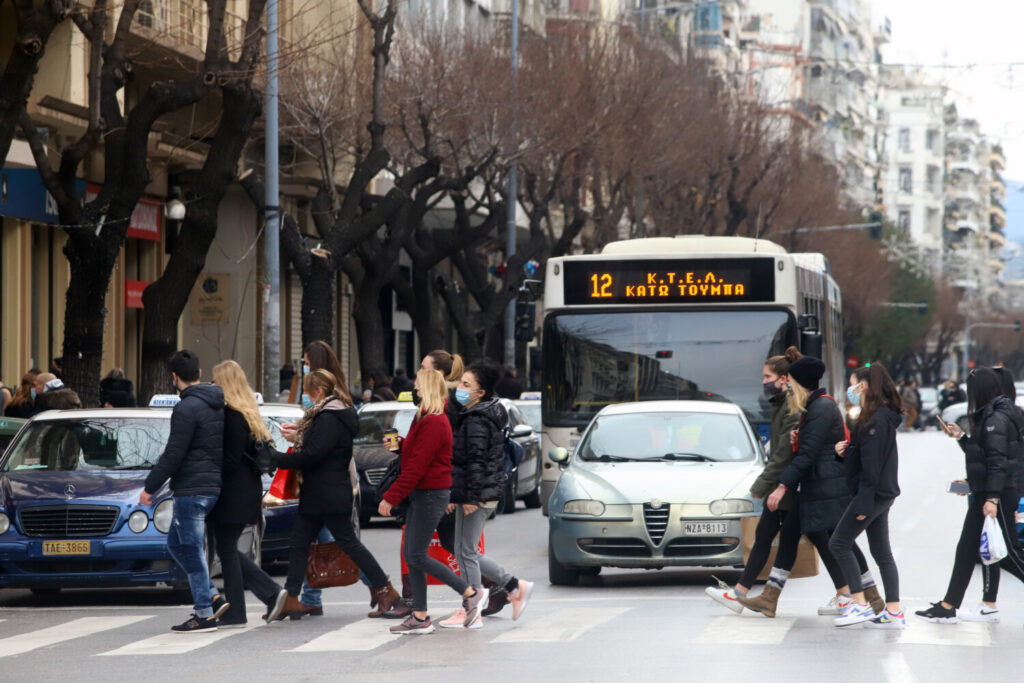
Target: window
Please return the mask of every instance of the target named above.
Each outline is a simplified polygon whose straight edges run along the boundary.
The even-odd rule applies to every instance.
[[[930,129],[926,131],[926,148],[929,150],[935,151],[937,146],[938,140],[938,131],[934,129]]]
[[[913,188],[912,169],[909,167],[899,167],[899,188],[901,192],[909,194],[913,192]]]
[[[927,177],[926,179],[928,191],[933,194],[938,194],[941,190],[941,179],[939,167],[930,164],[927,168]]]
[[[907,152],[911,151],[911,132],[909,128],[900,128],[898,135],[898,144],[900,152]]]
[[[909,234],[911,227],[911,215],[909,209],[900,209],[898,213],[897,225],[900,231],[906,234]]]

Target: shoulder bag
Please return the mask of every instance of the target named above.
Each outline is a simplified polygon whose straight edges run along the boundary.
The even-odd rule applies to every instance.
[[[336,542],[312,543],[310,550],[306,571],[306,581],[310,587],[318,589],[351,585],[359,581],[359,568],[351,558],[341,550]]]

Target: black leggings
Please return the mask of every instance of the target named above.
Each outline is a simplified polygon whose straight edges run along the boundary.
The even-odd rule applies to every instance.
[[[979,548],[981,532],[984,521],[984,496],[974,495],[969,502],[960,537],[956,547],[953,570],[944,600],[959,610],[979,556]],[[1007,556],[997,564],[1000,570],[1006,569],[1024,583],[1024,558],[1018,546],[1015,515],[1019,498],[1016,489],[1008,489],[1001,493],[997,517],[1009,552]],[[991,602],[995,601],[998,588],[998,578],[993,571],[988,578],[995,580],[986,582],[984,600]]]
[[[863,571],[856,573],[859,564],[854,558],[857,547],[855,540],[860,534],[866,532],[871,553],[879,569],[887,602],[899,603],[899,579],[897,566],[892,553],[889,537],[888,516],[894,499],[875,498],[871,513],[861,520],[857,519],[858,515],[852,505],[847,508],[831,536],[829,544],[830,548],[844,569],[852,593],[860,593],[863,589],[861,575]]]
[[[810,543],[814,545],[836,589],[840,588],[849,584],[838,561],[829,547],[829,541],[831,534],[831,530],[818,530],[804,533]],[[797,543],[783,548],[780,535],[780,545],[774,566],[787,571],[791,570],[795,563],[798,548]],[[799,507],[800,499],[798,494],[794,500],[793,508],[788,514],[782,525],[791,524],[799,527]],[[862,575],[869,570],[866,559],[858,547],[854,545],[853,551]]]

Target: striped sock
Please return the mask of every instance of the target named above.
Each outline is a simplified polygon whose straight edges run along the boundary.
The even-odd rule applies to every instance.
[[[872,576],[870,571],[866,571],[861,575],[862,589],[870,588],[875,586],[876,584]]]
[[[787,579],[790,574],[790,570],[784,570],[776,567],[772,567],[767,583],[775,585],[781,591],[784,587]]]

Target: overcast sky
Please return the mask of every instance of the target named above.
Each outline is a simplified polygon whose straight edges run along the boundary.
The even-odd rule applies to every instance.
[[[973,0],[969,2],[946,0],[873,0],[876,20],[886,16],[892,21],[892,43],[885,48],[885,61],[955,66],[931,69],[936,79],[950,87],[950,99],[956,102],[961,115],[979,119],[986,135],[1002,141],[1007,159],[1006,178],[1024,181],[1024,48],[1020,39],[1024,26],[1024,3],[1020,0]]]

